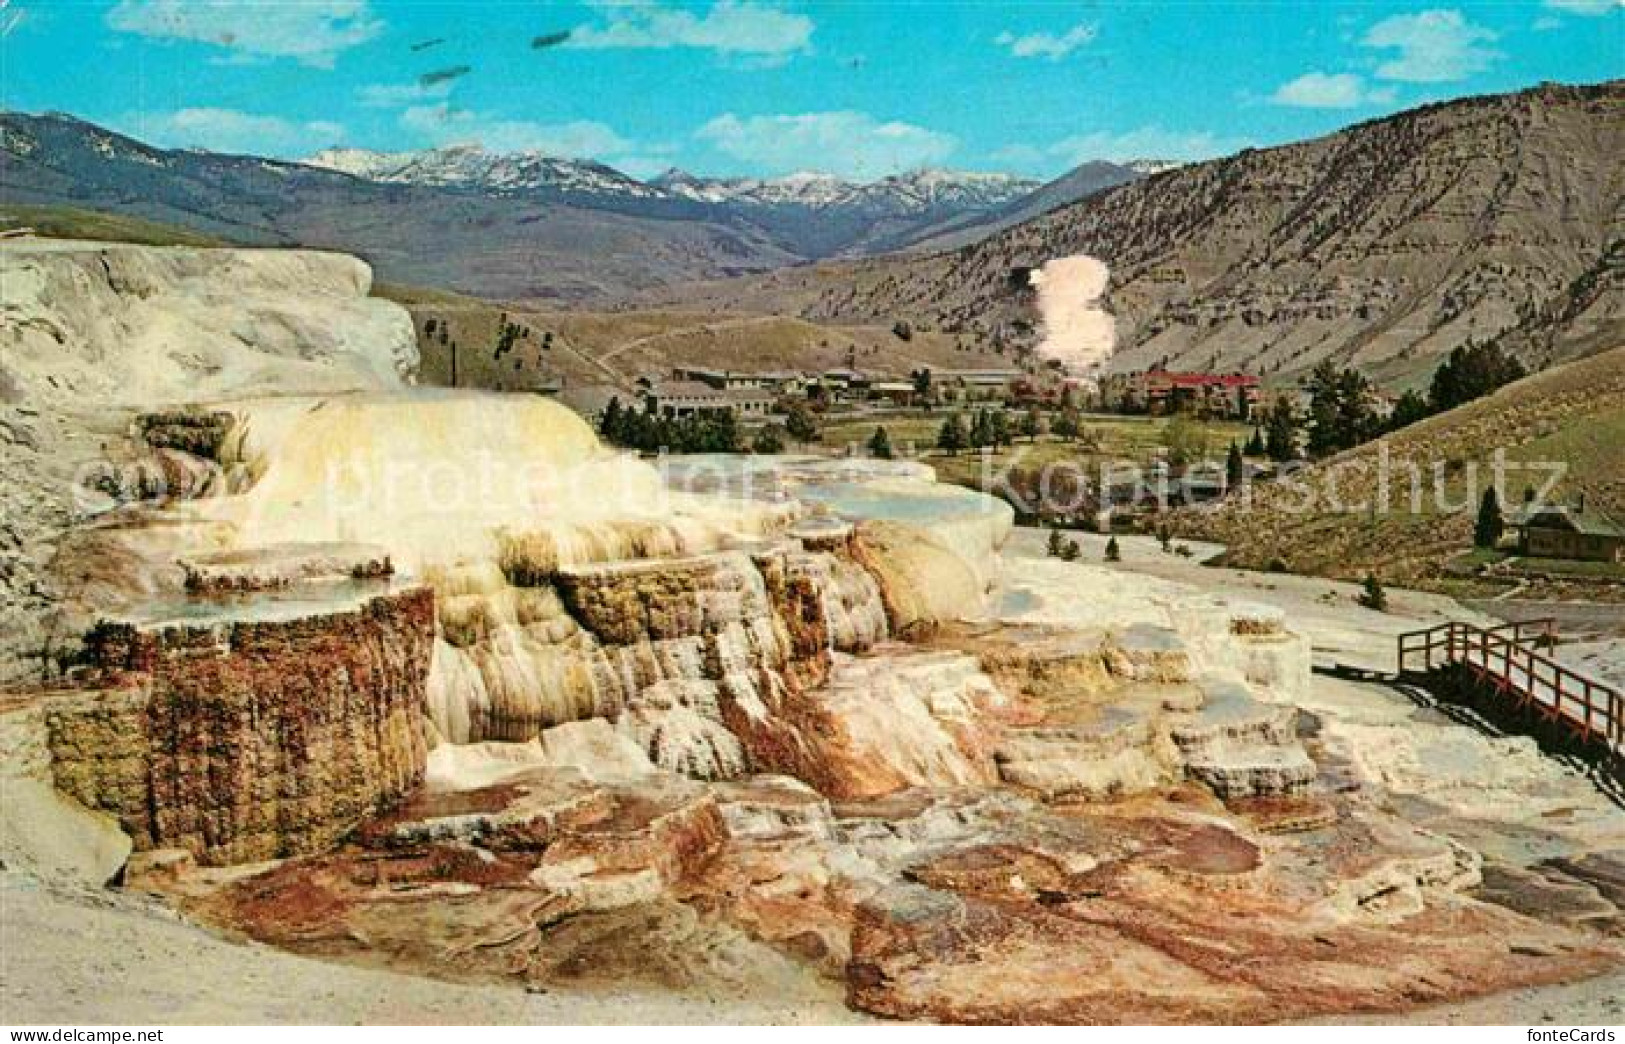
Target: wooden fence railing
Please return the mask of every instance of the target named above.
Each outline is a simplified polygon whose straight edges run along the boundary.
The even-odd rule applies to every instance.
[[[1425,675],[1450,666],[1464,666],[1496,692],[1521,707],[1532,707],[1549,720],[1563,721],[1586,741],[1601,740],[1617,753],[1625,753],[1625,696],[1617,689],[1576,672],[1542,652],[1555,644],[1554,620],[1546,619],[1500,625],[1487,629],[1456,621],[1398,636],[1398,664],[1400,675]]]

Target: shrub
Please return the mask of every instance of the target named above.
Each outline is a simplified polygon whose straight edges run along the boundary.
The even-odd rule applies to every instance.
[[[1368,571],[1363,586],[1363,591],[1359,598],[1359,604],[1366,608],[1380,612],[1385,612],[1388,607],[1388,601],[1385,589],[1374,573]]]

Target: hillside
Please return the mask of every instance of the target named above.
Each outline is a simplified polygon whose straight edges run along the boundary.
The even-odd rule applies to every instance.
[[[1074,203],[1104,190],[1137,180],[1145,175],[1134,167],[1102,161],[1093,161],[1082,164],[1059,177],[1040,186],[1028,194],[986,215],[967,215],[921,233],[907,245],[911,251],[925,253],[955,249],[971,244],[995,233],[1033,219],[1059,207]]]
[[[368,258],[384,278],[487,295],[571,302],[610,299],[669,284],[724,278],[831,256],[857,256],[904,247],[947,228],[976,227],[1041,192],[1058,189],[1009,175],[922,169],[863,184],[807,174],[779,179],[714,179],[673,171],[646,183],[600,164],[528,152],[496,153],[465,145],[404,154],[329,148],[300,164],[202,151],[158,149],[70,116],[0,112],[0,205],[85,208],[189,229],[205,239],[264,245],[296,245],[344,249]]]
[[[668,376],[672,367],[684,365],[749,371],[783,369],[815,371],[846,366],[851,360],[871,371],[905,374],[918,367],[971,368],[1003,365],[1003,360],[947,333],[917,333],[905,342],[886,325],[830,326],[788,316],[767,316],[670,309],[600,312],[546,308],[523,302],[497,302],[422,288],[383,284],[375,292],[408,308],[417,329],[421,356],[420,379],[427,384],[450,384],[450,342],[458,344],[458,385],[503,390],[528,390],[561,378],[567,388],[584,384],[614,385],[628,390],[639,375]],[[510,350],[496,357],[503,317],[523,331]],[[448,331],[443,345],[438,334],[443,326]]]
[[[138,218],[64,206],[0,204],[0,230],[31,229],[40,237],[163,246],[224,246],[225,241],[180,227]]]
[[[1589,506],[1625,519],[1625,347],[1538,373],[1475,402],[1405,428],[1390,437],[1329,459],[1296,476],[1293,483],[1261,485],[1252,490],[1252,504],[1228,499],[1214,508],[1191,509],[1174,514],[1175,529],[1182,535],[1225,543],[1231,564],[1264,569],[1279,559],[1294,571],[1354,579],[1372,570],[1389,582],[1438,580],[1448,559],[1470,549],[1478,497],[1491,478],[1495,451],[1504,449],[1509,468],[1503,503],[1518,504],[1527,486],[1542,487],[1548,473],[1538,462],[1553,462],[1562,466],[1562,478],[1547,499],[1570,503],[1583,494]],[[1423,493],[1419,512],[1410,512],[1411,462],[1419,466]],[[1388,500],[1379,496],[1382,455],[1388,457]],[[1328,507],[1334,497],[1350,508],[1339,512]],[[1310,497],[1314,493],[1310,510],[1298,510]]]
[[[383,278],[492,294],[568,301],[613,296],[676,281],[723,277],[801,261],[759,228],[714,223],[692,213],[686,220],[617,211],[550,198],[514,198],[443,187],[378,183],[329,170],[253,157],[155,148],[71,117],[0,113],[0,205],[38,204],[92,209],[187,228],[203,235],[251,245],[294,245],[347,250],[366,258]]]
[[[1315,140],[1172,169],[1058,209],[961,250],[915,259],[887,258],[842,265],[828,264],[681,291],[682,300],[720,307],[792,311],[816,320],[863,323],[902,317],[951,331],[1033,344],[1036,318],[1025,272],[1051,258],[1087,252],[1113,268],[1108,304],[1119,320],[1119,369],[1136,369],[1163,359],[1175,366],[1293,375],[1330,356],[1395,384],[1418,380],[1459,343],[1498,337],[1536,366],[1616,346],[1625,340],[1625,183],[1617,157],[1625,152],[1625,80],[1584,87],[1546,86],[1515,94],[1471,98],[1415,109]]]

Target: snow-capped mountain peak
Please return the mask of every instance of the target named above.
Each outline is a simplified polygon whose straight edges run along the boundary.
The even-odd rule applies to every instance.
[[[635,198],[660,197],[659,190],[598,162],[554,157],[533,149],[503,154],[489,151],[477,144],[458,144],[417,152],[388,153],[356,148],[333,147],[307,158],[307,165],[333,170],[374,181],[472,189],[508,194],[544,191],[589,195],[612,195]]]
[[[649,183],[675,196],[700,202],[769,205],[793,205],[818,208],[835,207],[857,207],[913,213],[940,207],[980,209],[1003,205],[1037,188],[1038,182],[1011,175],[924,169],[865,183],[851,181],[813,171],[803,171],[777,178],[706,178],[672,168]]]

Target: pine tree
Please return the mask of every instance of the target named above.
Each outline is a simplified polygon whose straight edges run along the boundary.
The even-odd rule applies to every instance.
[[[1430,415],[1431,411],[1425,398],[1414,389],[1408,389],[1397,399],[1388,419],[1386,427],[1392,432],[1416,423]]]
[[[920,368],[911,374],[915,398],[920,404],[929,409],[932,399],[932,374],[929,368]]]
[[[1233,440],[1230,444],[1226,460],[1226,487],[1230,490],[1239,488],[1245,480],[1245,463],[1241,450]]]
[[[878,426],[868,442],[868,448],[870,453],[874,458],[882,460],[892,460],[894,455],[889,435],[883,426]]]
[[[810,411],[800,403],[790,406],[786,420],[786,430],[791,438],[803,445],[815,441],[819,438],[819,428]]]
[[[1021,434],[1026,437],[1035,444],[1042,429],[1042,417],[1037,407],[1031,407],[1022,418],[1021,425]]]
[[[1265,420],[1265,453],[1273,460],[1280,462],[1291,461],[1298,453],[1297,418],[1291,403],[1283,397],[1277,400],[1270,410]]]
[[[1059,528],[1050,529],[1046,550],[1048,557],[1060,557],[1062,551],[1064,546],[1062,534]]]
[[[1429,391],[1429,405],[1435,412],[1442,412],[1483,396],[1510,382],[1524,377],[1527,371],[1521,363],[1494,343],[1478,344],[1470,340],[1467,344],[1458,346],[1435,372]]]
[[[1363,592],[1359,598],[1359,604],[1369,609],[1380,612],[1386,612],[1388,605],[1386,591],[1374,573],[1368,572],[1363,585]]]
[[[989,446],[992,442],[992,429],[990,417],[986,409],[979,409],[971,426],[969,437],[970,446],[979,449]]]
[[[939,431],[936,446],[950,455],[955,455],[967,446],[967,435],[963,421],[959,414],[955,413],[949,416],[943,423]]]
[[[1000,408],[991,412],[989,433],[991,445],[996,448],[1012,444],[1012,439],[1008,416],[1004,410]]]
[[[1119,562],[1121,558],[1120,546],[1114,534],[1109,538],[1105,548],[1105,552],[1104,557],[1107,562]]]
[[[1252,434],[1245,447],[1245,455],[1252,457],[1261,457],[1266,455],[1266,448],[1261,428],[1255,424]]]
[[[1052,432],[1058,437],[1068,441],[1072,441],[1078,438],[1081,428],[1080,421],[1076,411],[1070,408],[1065,408],[1055,420],[1052,426]]]
[[[782,430],[778,425],[771,424],[765,426],[757,432],[752,442],[752,449],[754,453],[769,455],[782,453],[784,449]]]
[[[607,441],[617,444],[623,443],[624,439],[622,408],[618,397],[612,397],[601,415],[599,429],[600,435]]]
[[[1474,530],[1474,543],[1478,548],[1495,549],[1504,533],[1505,525],[1496,489],[1492,486],[1484,491],[1480,504]]]

